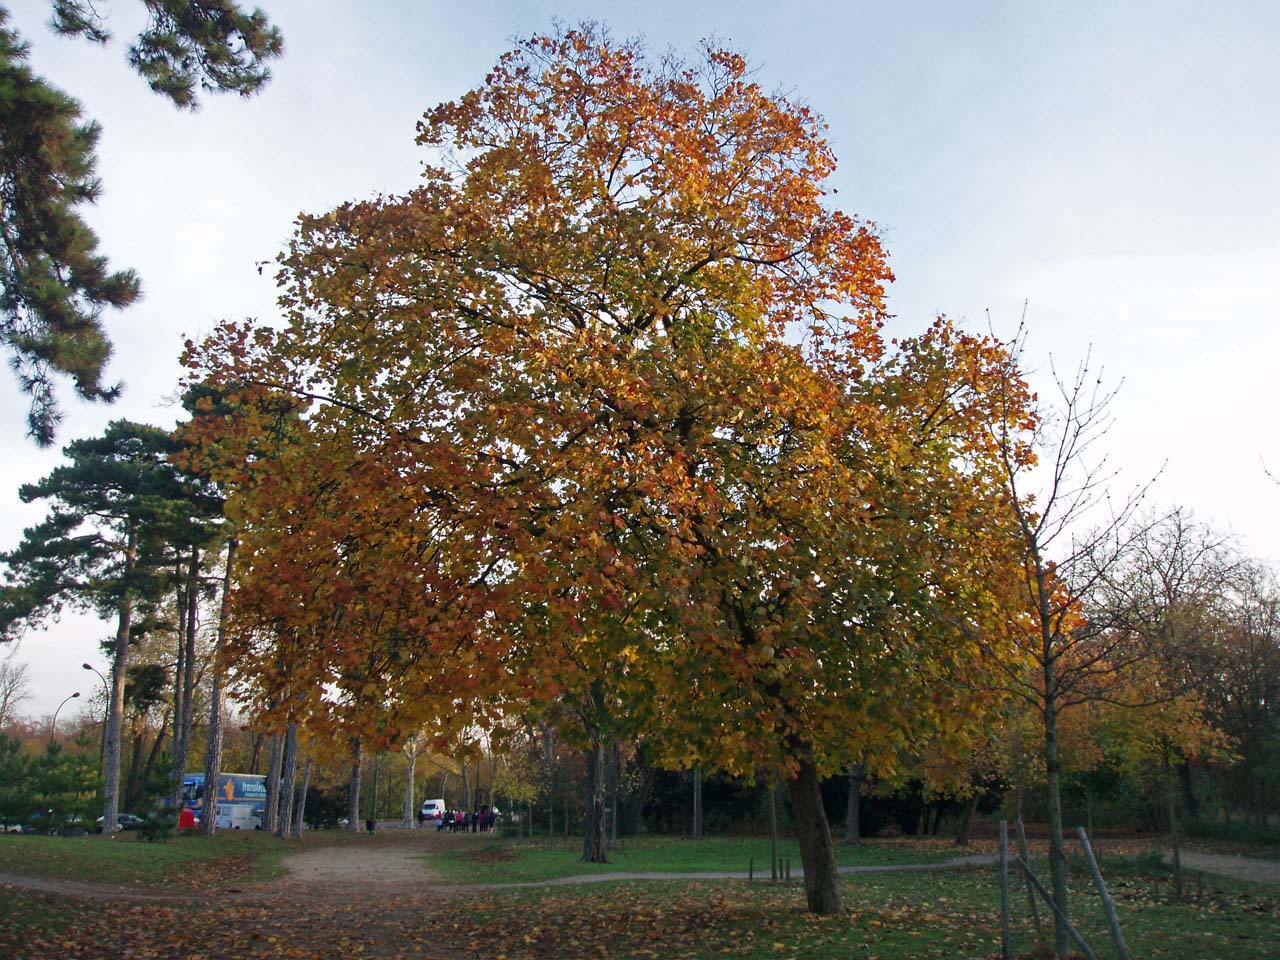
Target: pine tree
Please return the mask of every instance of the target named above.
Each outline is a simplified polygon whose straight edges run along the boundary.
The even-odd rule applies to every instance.
[[[169,432],[142,424],[115,420],[102,437],[73,441],[64,450],[71,463],[58,467],[38,483],[22,486],[19,494],[24,501],[45,500],[52,504],[47,519],[25,531],[22,544],[0,557],[9,574],[0,588],[0,641],[58,614],[65,605],[116,618],[117,628],[111,644],[112,668],[105,748],[104,832],[113,832],[120,801],[121,730],[130,644],[138,629],[152,621],[155,609],[171,586],[174,551],[195,540],[195,528],[206,526],[217,500],[203,483],[183,475],[169,462],[177,443]]]
[[[54,387],[59,376],[68,377],[81,399],[110,402],[120,394],[120,386],[102,380],[112,349],[101,318],[105,307],[125,308],[140,298],[140,281],[132,270],[113,270],[97,249],[98,239],[79,214],[83,205],[95,203],[102,189],[94,173],[99,125],[82,117],[80,104],[35,74],[27,64],[29,47],[7,24],[9,12],[0,5],[0,338],[23,391],[29,396],[28,433],[41,447],[52,444],[61,415]],[[181,108],[196,109],[198,89],[252,96],[271,78],[265,63],[282,53],[282,37],[259,9],[247,14],[232,0],[143,0],[151,19],[128,51],[129,62],[153,89]],[[59,33],[105,44],[111,37],[94,5],[83,0],[54,0],[52,25]]]
[[[11,352],[11,363],[24,391],[31,397],[27,430],[40,446],[51,445],[60,416],[54,392],[54,375],[65,374],[83,399],[112,401],[120,388],[101,381],[111,347],[100,320],[103,307],[128,307],[140,294],[138,278],[132,271],[112,271],[97,250],[97,238],[80,217],[77,207],[95,202],[101,189],[94,172],[98,125],[82,120],[79,104],[32,73],[26,64],[27,46],[4,26],[8,14],[0,7],[0,339]]]

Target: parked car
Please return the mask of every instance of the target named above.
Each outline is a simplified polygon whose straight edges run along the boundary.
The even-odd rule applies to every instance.
[[[7,833],[22,833],[24,829],[22,823],[12,823],[6,822],[0,826],[0,832]]]
[[[135,830],[142,826],[144,822],[144,818],[128,813],[119,813],[117,816],[117,825],[120,830]],[[96,821],[96,832],[101,833],[103,829],[104,817],[99,816]]]

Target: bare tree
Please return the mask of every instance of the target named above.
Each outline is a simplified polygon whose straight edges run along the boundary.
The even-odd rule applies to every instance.
[[[1054,947],[1058,958],[1069,956],[1067,885],[1061,797],[1058,722],[1065,708],[1106,696],[1108,685],[1131,664],[1150,655],[1150,635],[1124,628],[1124,623],[1088,618],[1083,600],[1110,583],[1132,550],[1140,528],[1133,524],[1150,482],[1113,501],[1108,489],[1116,474],[1097,448],[1113,424],[1109,409],[1116,392],[1093,372],[1088,354],[1069,380],[1051,368],[1058,398],[1054,407],[1041,406],[1034,426],[1019,420],[1015,413],[1034,401],[1020,372],[1026,341],[1026,324],[1019,326],[1001,385],[1005,415],[992,425],[992,439],[1001,453],[1013,530],[1023,554],[1024,580],[1017,586],[1016,615],[1009,622],[1021,659],[1003,662],[1006,690],[1031,703],[1043,726],[1050,839],[1051,890],[1058,907]]]
[[[16,647],[0,663],[0,730],[6,728],[16,719],[18,706],[28,698],[28,664],[16,662]]]
[[[421,733],[416,733],[406,738],[401,745],[401,751],[405,758],[406,764],[406,789],[404,805],[402,816],[402,826],[409,828],[417,827],[415,797],[416,763],[424,745],[424,739]]]

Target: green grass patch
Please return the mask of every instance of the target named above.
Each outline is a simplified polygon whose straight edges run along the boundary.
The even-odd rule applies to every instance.
[[[815,918],[804,911],[803,893],[798,886],[727,881],[623,882],[590,887],[507,891],[486,899],[475,927],[468,930],[468,947],[480,956],[506,956],[511,960],[551,956],[630,960],[649,957],[818,960],[833,957],[915,960],[919,958],[989,958],[1000,955],[999,883],[994,867],[919,873],[882,873],[850,876],[842,880],[846,915]],[[1275,891],[1225,882],[1208,891],[1203,901],[1172,904],[1152,896],[1152,884],[1139,875],[1118,883],[1114,893],[1132,955],[1163,960],[1201,960],[1213,956],[1258,960],[1274,960],[1278,911]],[[1100,907],[1086,876],[1072,876],[1072,902],[1079,929],[1100,957],[1114,954]],[[1039,940],[1021,898],[1015,906],[1014,943],[1018,956],[1030,956]]]
[[[119,885],[191,888],[217,882],[266,880],[282,873],[281,858],[292,849],[285,842],[263,833],[221,832],[210,838],[180,835],[163,842],[141,842],[132,831],[107,837],[99,835],[72,837],[7,835],[0,838],[0,872],[13,874]]]
[[[770,877],[770,841],[766,838],[716,838],[693,841],[674,838],[631,839],[610,851],[605,865],[580,862],[581,842],[511,841],[476,838],[473,846],[437,852],[429,858],[432,875],[452,883],[490,883],[535,882],[589,874],[669,872],[674,873],[746,873],[753,867],[756,877]],[[974,851],[957,849],[949,840],[868,840],[855,847],[837,844],[838,863],[850,866],[880,866],[947,861]],[[800,871],[800,850],[794,839],[780,842],[779,857],[789,858],[793,871]]]

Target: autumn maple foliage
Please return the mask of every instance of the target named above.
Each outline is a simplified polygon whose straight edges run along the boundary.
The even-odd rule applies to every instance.
[[[190,380],[224,399],[192,424],[196,455],[226,482],[243,532],[231,663],[260,708],[390,741],[413,723],[450,714],[472,722],[491,709],[557,710],[590,758],[587,857],[604,858],[599,754],[611,736],[647,736],[667,762],[790,780],[811,910],[840,909],[829,831],[818,791],[819,777],[871,752],[886,764],[913,736],[962,747],[988,701],[975,693],[1002,579],[1010,564],[997,503],[1003,492],[983,424],[1010,411],[988,405],[981,388],[986,372],[1004,369],[1002,347],[940,323],[901,345],[882,341],[887,260],[872,226],[830,206],[825,183],[836,165],[816,114],[758,87],[740,55],[709,47],[692,63],[647,59],[641,46],[587,27],[533,38],[502,58],[480,87],[425,114],[417,138],[429,155],[418,188],[304,217],[280,263],[282,327],[229,324],[186,353]],[[285,396],[295,418],[283,429],[262,414]]]

